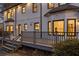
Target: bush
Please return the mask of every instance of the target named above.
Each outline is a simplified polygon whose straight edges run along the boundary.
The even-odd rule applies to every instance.
[[[55,44],[54,48],[55,46],[54,55],[63,56],[74,56],[74,55],[78,56],[79,54],[79,40],[73,39],[75,40],[67,40],[60,43]]]

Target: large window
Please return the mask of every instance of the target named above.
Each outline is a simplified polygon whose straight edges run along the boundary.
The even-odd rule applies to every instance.
[[[32,11],[33,13],[37,12],[37,3],[33,3],[32,6]]]
[[[35,23],[34,24],[34,30],[36,31],[40,31],[40,26],[39,22]]]
[[[51,21],[48,21],[48,34],[52,34],[52,30]]]
[[[48,9],[54,8],[55,6],[55,4],[53,3],[48,3]]]
[[[54,27],[54,34],[59,35],[64,35],[64,21],[62,20],[55,20],[53,25]]]
[[[68,31],[68,35],[75,35],[76,29],[76,20],[71,20],[73,19],[69,20],[68,21],[68,29],[67,27]]]

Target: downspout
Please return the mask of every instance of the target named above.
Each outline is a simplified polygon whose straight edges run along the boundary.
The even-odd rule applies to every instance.
[[[40,3],[40,38],[42,38],[42,3]]]
[[[17,36],[16,33],[16,10],[17,8],[15,6],[15,26],[14,24],[15,30],[15,36]]]

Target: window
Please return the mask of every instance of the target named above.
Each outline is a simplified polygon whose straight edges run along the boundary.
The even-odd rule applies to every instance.
[[[54,34],[59,35],[64,35],[64,21],[62,20],[55,20],[53,26],[54,24]]]
[[[25,5],[22,5],[22,13],[25,13],[26,12],[26,8]]]
[[[12,13],[8,12],[8,16],[6,17],[11,18],[11,14]]]
[[[38,22],[34,24],[34,30],[36,31],[40,31],[40,24]]]
[[[76,20],[68,20],[68,29],[67,27],[68,31],[68,35],[75,35],[76,30],[75,26],[76,28]]]
[[[53,3],[48,3],[48,9],[54,8],[55,4]]]
[[[6,17],[10,18],[13,18],[14,14],[14,9],[10,9],[8,12],[8,16]]]
[[[11,25],[7,25],[6,27],[6,31],[9,32],[13,32],[13,26]]]
[[[4,19],[8,18],[7,17],[7,11],[5,11],[4,14]]]
[[[11,19],[14,15],[14,12],[12,8],[11,11]]]
[[[33,13],[37,12],[37,3],[33,3],[32,6],[32,11]]]
[[[20,23],[19,25],[18,23],[18,34],[21,34],[22,29],[20,28],[22,28]]]
[[[53,33],[50,32],[52,32],[51,21],[48,21],[48,33],[49,35]]]
[[[24,30],[27,30],[27,24],[24,24]]]

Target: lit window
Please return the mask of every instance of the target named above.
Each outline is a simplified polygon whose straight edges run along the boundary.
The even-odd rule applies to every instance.
[[[9,32],[9,26],[7,26],[6,29],[7,32]]]
[[[11,11],[11,17],[15,16],[14,15],[13,8]]]
[[[32,12],[37,12],[37,5],[38,4],[34,3],[32,5]]]
[[[59,35],[64,35],[64,21],[62,20],[57,20],[59,21],[54,21],[54,34]]]
[[[22,13],[25,13],[26,12],[26,8],[25,5],[22,5]]]
[[[4,19],[8,18],[7,17],[7,11],[5,11],[4,14]]]
[[[48,34],[52,34],[51,31],[52,33],[51,21],[49,21],[48,24]]]
[[[11,14],[12,13],[8,12],[8,16],[6,17],[11,18]]]
[[[24,30],[27,30],[27,24],[24,24]]]
[[[76,27],[75,20],[68,20],[68,35],[74,35],[76,31],[75,28]]]
[[[55,4],[53,3],[48,3],[48,9],[54,8]]]
[[[34,26],[35,31],[39,31],[40,29],[40,24],[39,23],[35,23]]]
[[[6,28],[7,32],[13,32],[13,26],[12,25],[8,25]]]

